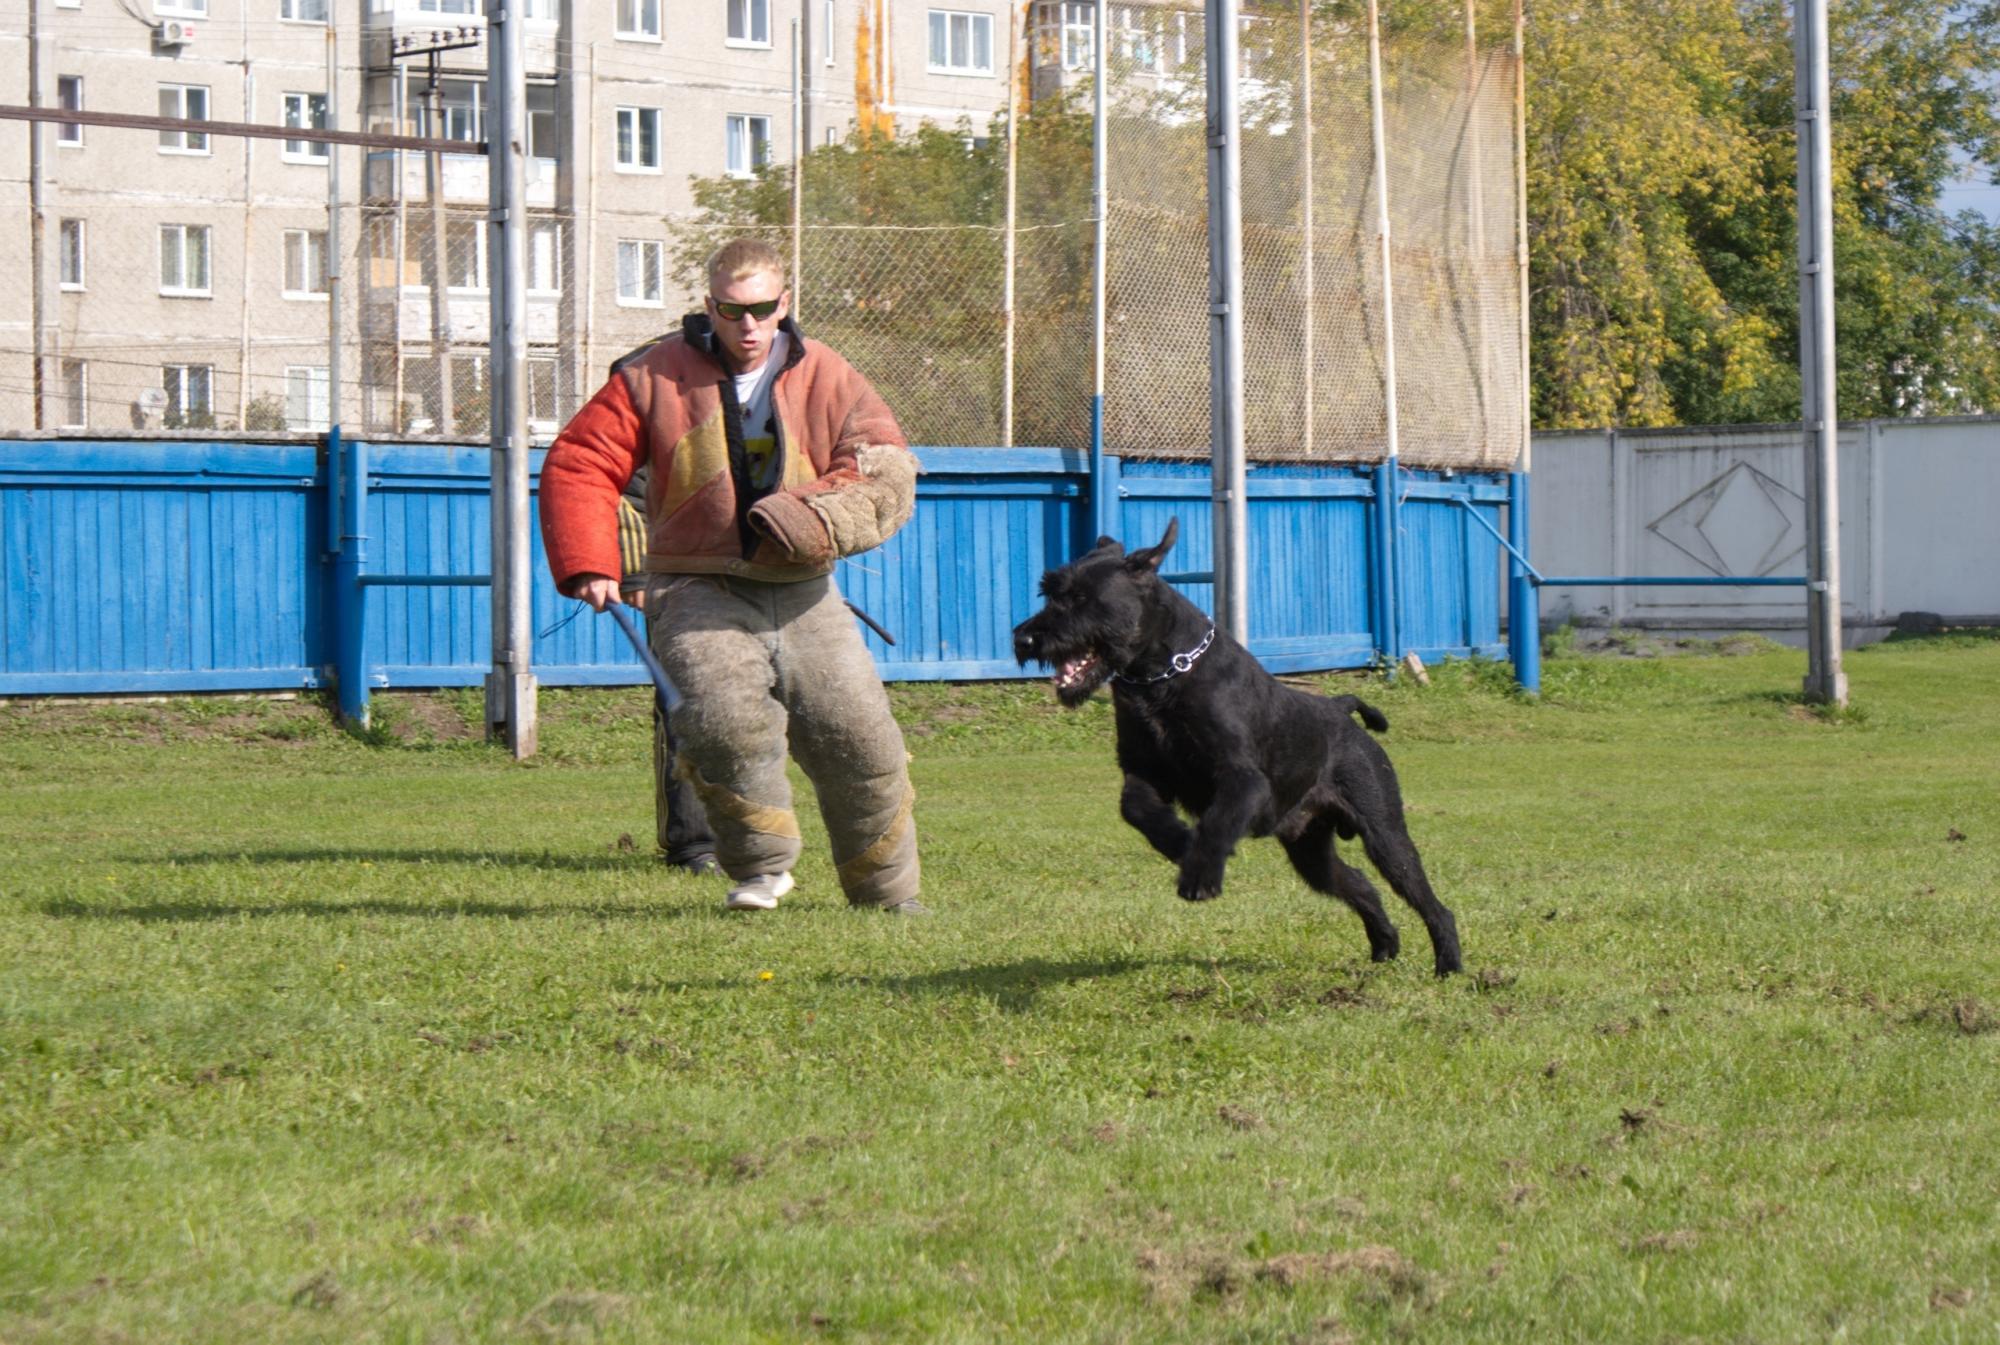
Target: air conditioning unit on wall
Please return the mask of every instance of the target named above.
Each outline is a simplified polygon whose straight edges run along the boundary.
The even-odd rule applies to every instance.
[[[195,28],[193,24],[177,20],[165,20],[154,26],[154,44],[161,48],[180,48],[191,42],[195,36]]]

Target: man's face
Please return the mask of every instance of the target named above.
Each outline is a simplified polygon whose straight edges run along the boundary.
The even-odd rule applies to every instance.
[[[788,313],[789,296],[778,273],[767,270],[733,278],[711,276],[706,308],[719,341],[738,370],[745,373],[759,369],[767,358],[779,323]],[[734,318],[720,306],[755,305],[775,302],[776,307],[762,319],[746,309]]]

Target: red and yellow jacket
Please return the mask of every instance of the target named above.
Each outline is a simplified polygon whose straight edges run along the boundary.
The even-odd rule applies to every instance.
[[[647,467],[645,572],[726,574],[785,583],[830,573],[836,559],[879,546],[912,515],[918,466],[892,414],[870,384],[839,355],[785,320],[790,352],[772,387],[782,469],[777,484],[760,492],[750,476],[734,389],[705,313],[685,318],[682,329],[618,361],[605,387],[566,425],[546,457],[540,480],[540,511],[547,558],[558,589],[567,594],[583,575],[622,576],[616,511],[620,494],[639,467]]]

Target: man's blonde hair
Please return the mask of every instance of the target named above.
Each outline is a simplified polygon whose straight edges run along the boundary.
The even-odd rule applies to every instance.
[[[730,241],[712,253],[707,262],[706,271],[710,287],[715,288],[718,283],[741,279],[764,272],[774,273],[783,285],[787,283],[786,268],[783,256],[776,248],[759,239],[747,237]]]

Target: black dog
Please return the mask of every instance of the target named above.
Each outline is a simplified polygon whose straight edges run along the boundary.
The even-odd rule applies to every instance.
[[[1246,650],[1158,577],[1158,568],[1177,537],[1177,519],[1158,545],[1127,555],[1118,541],[1104,536],[1087,556],[1042,577],[1044,609],[1013,631],[1017,660],[1049,663],[1060,703],[1079,706],[1109,679],[1114,691],[1118,761],[1125,775],[1120,812],[1162,855],[1179,865],[1178,895],[1193,902],[1221,895],[1225,863],[1243,836],[1277,835],[1297,872],[1316,890],[1339,897],[1361,916],[1375,962],[1391,960],[1399,951],[1399,937],[1368,877],[1336,857],[1335,838],[1360,838],[1371,863],[1422,919],[1431,937],[1439,976],[1461,970],[1455,918],[1435,897],[1407,831],[1396,776],[1384,751],[1350,717],[1358,712],[1371,730],[1387,730],[1384,716],[1352,695],[1325,698],[1285,687],[1264,670]],[[1175,811],[1177,804],[1197,820],[1191,830]]]

